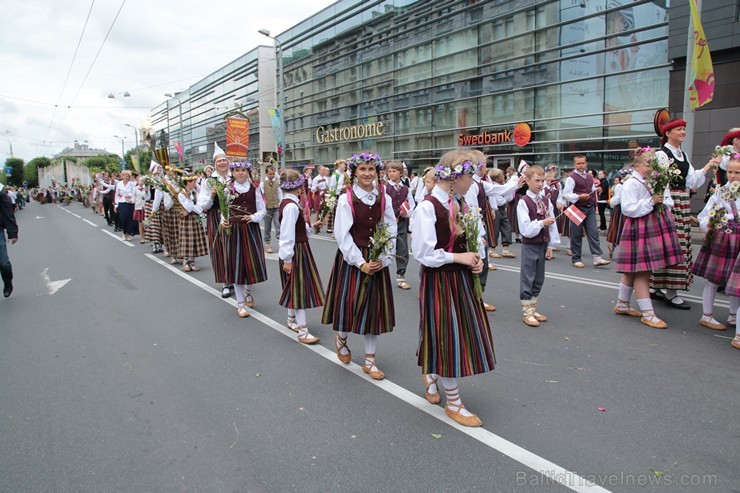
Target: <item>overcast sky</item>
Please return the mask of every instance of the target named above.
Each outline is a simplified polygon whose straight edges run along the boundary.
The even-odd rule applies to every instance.
[[[0,162],[9,156],[11,143],[14,156],[28,160],[41,155],[51,156],[72,145],[75,140],[120,154],[122,144],[113,135],[125,136],[125,149],[133,147],[134,131],[126,123],[137,127],[149,114],[149,110],[165,100],[164,94],[180,91],[260,44],[271,45],[272,41],[257,33],[262,27],[277,35],[334,2],[330,0],[216,1],[179,0],[0,0]],[[84,84],[85,77],[123,1],[123,7]],[[89,11],[90,15],[74,64],[72,60]],[[71,71],[66,86],[62,91],[70,65]],[[116,99],[108,99],[108,93],[115,93]],[[122,97],[127,90],[131,97]]]

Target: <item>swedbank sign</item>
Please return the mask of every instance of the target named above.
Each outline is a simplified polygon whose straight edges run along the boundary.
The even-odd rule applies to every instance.
[[[317,143],[328,143],[363,139],[382,136],[384,133],[384,122],[375,122],[356,126],[327,129],[323,126],[318,127],[315,132]]]

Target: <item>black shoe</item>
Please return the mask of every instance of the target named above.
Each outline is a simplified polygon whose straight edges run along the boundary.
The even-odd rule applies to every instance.
[[[12,281],[8,281],[10,282],[5,283],[3,293],[4,297],[6,298],[10,296],[13,290],[13,286]]]
[[[658,290],[654,292],[650,290],[650,297],[651,299],[660,300],[666,300],[665,295],[662,291]]]
[[[670,307],[682,310],[690,310],[691,308],[685,300],[682,300],[678,302],[675,302],[676,298],[681,298],[677,295],[669,299],[666,297],[663,298],[664,303]]]
[[[231,296],[231,292],[229,287],[223,287],[221,296],[223,297],[221,298],[228,298]]]

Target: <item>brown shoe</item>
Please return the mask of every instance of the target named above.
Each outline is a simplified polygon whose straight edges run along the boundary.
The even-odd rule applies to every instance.
[[[483,423],[478,416],[474,414],[470,416],[465,416],[460,414],[460,410],[465,407],[460,407],[455,411],[450,409],[449,405],[445,405],[445,412],[447,415],[449,417],[460,425],[468,427],[479,427],[483,425]]]
[[[522,321],[527,325],[531,327],[539,327],[540,323],[535,316],[535,309],[534,305],[531,301],[527,300],[522,300],[523,314]]]
[[[405,278],[401,277],[397,277],[397,286],[401,289],[405,290],[409,290],[410,289],[410,285],[405,281]]]
[[[273,253],[273,249],[271,247],[269,243],[268,245],[267,243],[265,252],[269,254],[271,254]]]
[[[308,345],[313,345],[320,341],[320,338],[310,335],[312,334],[307,334],[306,336],[300,337],[300,335],[297,339],[300,343]],[[299,331],[301,328],[305,328],[303,327],[299,327]]]
[[[643,315],[641,319],[641,323],[653,328],[660,329],[666,329],[668,324],[654,315],[650,318],[647,318]]]
[[[336,353],[339,359],[342,363],[346,365],[351,362],[351,353],[349,349],[346,344],[347,340],[346,338],[342,338],[338,333],[335,337],[335,343]],[[342,355],[341,350],[342,348],[347,348],[347,353]]]
[[[492,305],[485,303],[483,303],[485,311],[490,312],[496,311],[496,307]]]
[[[616,305],[613,311],[617,314],[620,315],[625,315],[635,317],[642,317],[642,313],[638,310],[630,308],[628,304],[626,309],[621,309],[617,306]]]
[[[735,349],[740,349],[740,337],[736,336],[731,342],[732,347],[737,348]]]
[[[238,303],[237,308],[237,313],[240,318],[245,318],[250,316],[250,315],[243,303]]]
[[[366,354],[366,361],[362,368],[362,371],[370,376],[373,380],[383,380],[385,375],[377,366],[374,361],[375,354]],[[373,358],[373,362],[369,366],[367,363],[367,357]]]
[[[495,265],[491,264],[490,263],[488,269],[491,271],[496,271],[497,269],[497,267]]]
[[[501,255],[496,252],[497,251],[492,250],[489,254],[489,257],[494,258],[501,258]]]
[[[710,329],[719,331],[726,330],[727,326],[719,322],[715,323],[711,321],[707,321],[702,318],[699,323],[703,326]]]
[[[536,311],[534,313],[534,318],[539,322],[544,322],[548,321],[548,317]]]
[[[441,395],[439,391],[438,379],[435,379],[430,383],[427,378],[430,375],[423,375],[423,380],[426,388],[425,393],[425,397],[428,402],[435,405],[441,403]],[[437,384],[437,393],[432,394],[429,391],[430,386]]]

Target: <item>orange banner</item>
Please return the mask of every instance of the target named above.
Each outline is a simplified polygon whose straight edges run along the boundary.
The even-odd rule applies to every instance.
[[[226,119],[226,156],[241,157],[246,158],[248,154],[249,134],[249,120],[241,117],[230,117]]]

